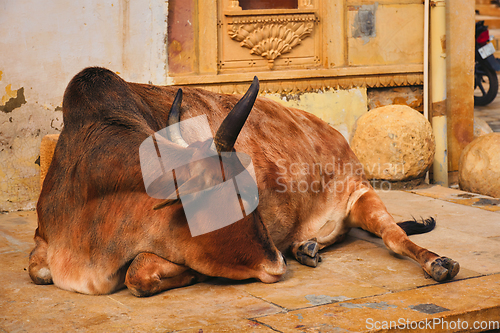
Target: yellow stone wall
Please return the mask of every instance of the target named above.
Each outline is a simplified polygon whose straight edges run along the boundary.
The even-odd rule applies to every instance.
[[[279,102],[286,106],[301,109],[309,112],[319,117],[335,128],[349,141],[357,119],[367,112],[367,93],[366,88],[353,88],[346,90],[329,90],[318,92],[303,93],[296,95],[267,94],[263,96]]]
[[[347,30],[348,56],[348,64],[352,66],[359,65],[415,64],[423,63],[423,33],[424,9],[421,4],[394,4],[376,5],[363,5],[366,7],[372,7],[375,11],[375,28],[374,37],[352,37],[355,31],[357,11],[353,10],[349,6],[348,15],[348,26],[352,28]]]

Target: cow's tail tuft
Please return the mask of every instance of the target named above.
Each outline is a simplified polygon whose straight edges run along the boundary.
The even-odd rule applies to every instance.
[[[420,234],[429,232],[433,230],[435,228],[436,224],[436,220],[432,217],[426,219],[422,218],[421,217],[421,221],[418,221],[414,218],[413,220],[405,221],[397,223],[405,232],[408,235]]]

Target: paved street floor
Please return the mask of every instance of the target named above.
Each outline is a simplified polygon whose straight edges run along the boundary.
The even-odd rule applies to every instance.
[[[33,284],[28,275],[28,257],[33,245],[33,237],[37,222],[35,212],[0,213],[0,332],[63,332],[71,331],[94,332],[338,332],[383,331],[418,328],[426,332],[460,331],[482,331],[493,328],[500,320],[500,200],[436,186],[425,186],[410,192],[400,191],[378,192],[397,221],[432,216],[437,219],[437,227],[431,233],[410,236],[411,240],[433,251],[458,261],[461,265],[461,271],[453,281],[440,284],[426,277],[420,267],[414,262],[389,252],[381,240],[359,229],[352,230],[344,242],[331,246],[322,252],[323,260],[317,268],[304,267],[290,258],[286,275],[276,284],[264,284],[254,280],[238,281],[216,278],[191,286],[168,291],[148,298],[136,298],[126,289],[110,295],[92,296],[78,294],[61,290],[52,285],[40,286]]]

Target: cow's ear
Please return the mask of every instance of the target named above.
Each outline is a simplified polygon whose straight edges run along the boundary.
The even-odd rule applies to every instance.
[[[175,204],[180,203],[180,199],[168,199],[158,204],[153,207],[153,210],[158,210]]]

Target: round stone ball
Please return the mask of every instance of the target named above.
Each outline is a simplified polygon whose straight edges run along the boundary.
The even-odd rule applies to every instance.
[[[389,105],[373,109],[359,118],[351,142],[351,147],[363,166],[368,179],[395,181],[407,181],[424,177],[426,172],[431,166],[435,151],[435,141],[432,129],[430,124],[421,113],[405,105]]]
[[[459,162],[459,184],[461,189],[465,191],[491,196],[496,198],[500,198],[500,133],[491,133],[479,137],[468,144],[462,152]]]

